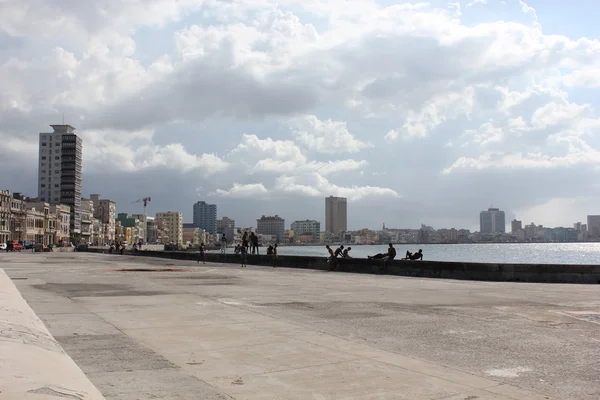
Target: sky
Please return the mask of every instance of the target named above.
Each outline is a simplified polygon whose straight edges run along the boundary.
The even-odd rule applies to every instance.
[[[507,212],[507,222],[513,218],[546,226],[569,226],[591,214],[600,214],[600,112],[600,28],[595,21],[600,5],[595,1],[530,0],[406,1],[379,0],[98,0],[93,2],[66,0],[0,0],[0,188],[37,197],[37,163],[38,133],[52,131],[49,124],[71,123],[83,140],[83,191],[116,200],[118,212],[142,213],[142,206],[132,201],[151,196],[148,212],[182,211],[186,222],[192,219],[192,203],[202,200],[218,205],[218,217],[230,216],[242,227],[254,226],[261,215],[281,215],[288,225],[296,219],[324,219],[324,198],[330,195],[348,197],[348,228],[421,227],[478,229],[479,212],[493,205]]]

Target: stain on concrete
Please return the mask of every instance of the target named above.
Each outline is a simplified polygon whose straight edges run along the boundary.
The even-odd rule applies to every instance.
[[[175,292],[157,291],[147,291],[136,290],[130,286],[119,284],[99,284],[77,283],[55,283],[49,282],[44,284],[32,285],[34,288],[55,293],[67,297],[104,297],[127,296],[149,296],[169,294],[173,294]]]
[[[149,269],[141,268],[138,268],[134,269],[114,269],[110,271],[117,272],[191,272],[191,270],[187,269],[183,269],[163,268]]]
[[[55,338],[85,373],[98,372],[108,372],[138,370],[149,370],[170,369],[178,367],[156,352],[139,344],[124,334],[115,335],[95,335],[61,336]]]

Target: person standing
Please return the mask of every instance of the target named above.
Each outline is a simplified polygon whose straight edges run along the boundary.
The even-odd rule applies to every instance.
[[[246,263],[247,255],[247,247],[246,247],[242,245],[240,250],[241,262],[241,267],[245,268],[246,267],[247,267]]]
[[[203,264],[207,264],[205,262],[205,252],[204,243],[201,243],[199,249],[199,254],[198,265],[202,260]]]
[[[227,239],[225,233],[223,233],[221,240],[221,253],[224,254],[226,253],[227,241]]]
[[[242,238],[242,247],[245,247],[247,249],[249,248],[248,239],[248,235],[246,231],[244,231]]]
[[[277,262],[278,258],[277,253],[278,253],[277,248],[278,247],[277,243],[276,243],[273,248],[273,267],[277,267]]]
[[[258,249],[258,236],[253,232],[251,232],[250,237],[250,244],[252,248],[252,254],[259,254]]]

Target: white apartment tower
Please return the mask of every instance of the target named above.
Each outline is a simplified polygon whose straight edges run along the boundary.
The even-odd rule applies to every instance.
[[[347,231],[347,198],[329,196],[325,200],[325,206],[326,232],[328,232],[336,234]]]
[[[69,125],[50,125],[55,131],[51,133],[39,133],[38,196],[39,200],[53,204],[64,204],[70,206],[71,216],[70,220],[71,226],[71,233],[81,233],[81,208],[82,186],[82,139],[74,133],[75,128]]]

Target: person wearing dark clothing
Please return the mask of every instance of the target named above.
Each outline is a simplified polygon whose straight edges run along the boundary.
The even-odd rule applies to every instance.
[[[340,247],[336,249],[334,255],[336,258],[341,256],[343,251],[344,247],[342,244]]]
[[[242,247],[245,247],[247,249],[249,248],[248,237],[248,236],[247,232],[244,232],[242,238]]]
[[[410,260],[422,260],[423,258],[422,249],[419,249],[418,252],[414,253],[414,254],[410,252],[407,250],[405,259]]]
[[[247,267],[246,263],[247,255],[247,247],[246,247],[242,245],[240,249],[241,263],[241,267],[245,268],[246,267]]]
[[[250,244],[252,248],[252,254],[259,254],[258,247],[258,236],[253,232],[251,232],[250,237]]]
[[[269,245],[267,249],[267,255],[272,255],[273,253],[273,246],[271,245]]]
[[[278,260],[277,251],[277,247],[278,247],[277,243],[276,243],[273,248],[272,252],[273,256],[273,267],[276,267],[277,265]]]
[[[198,262],[199,264],[201,260],[204,263],[202,264],[206,264],[205,261],[205,251],[204,244],[202,243],[200,244],[199,253],[199,257]]]
[[[347,247],[349,248],[344,249],[342,255],[343,258],[351,258],[349,254],[349,252],[351,249],[351,247]]]
[[[368,259],[381,259],[385,256],[387,255],[382,253],[378,253],[372,256],[368,256]]]

